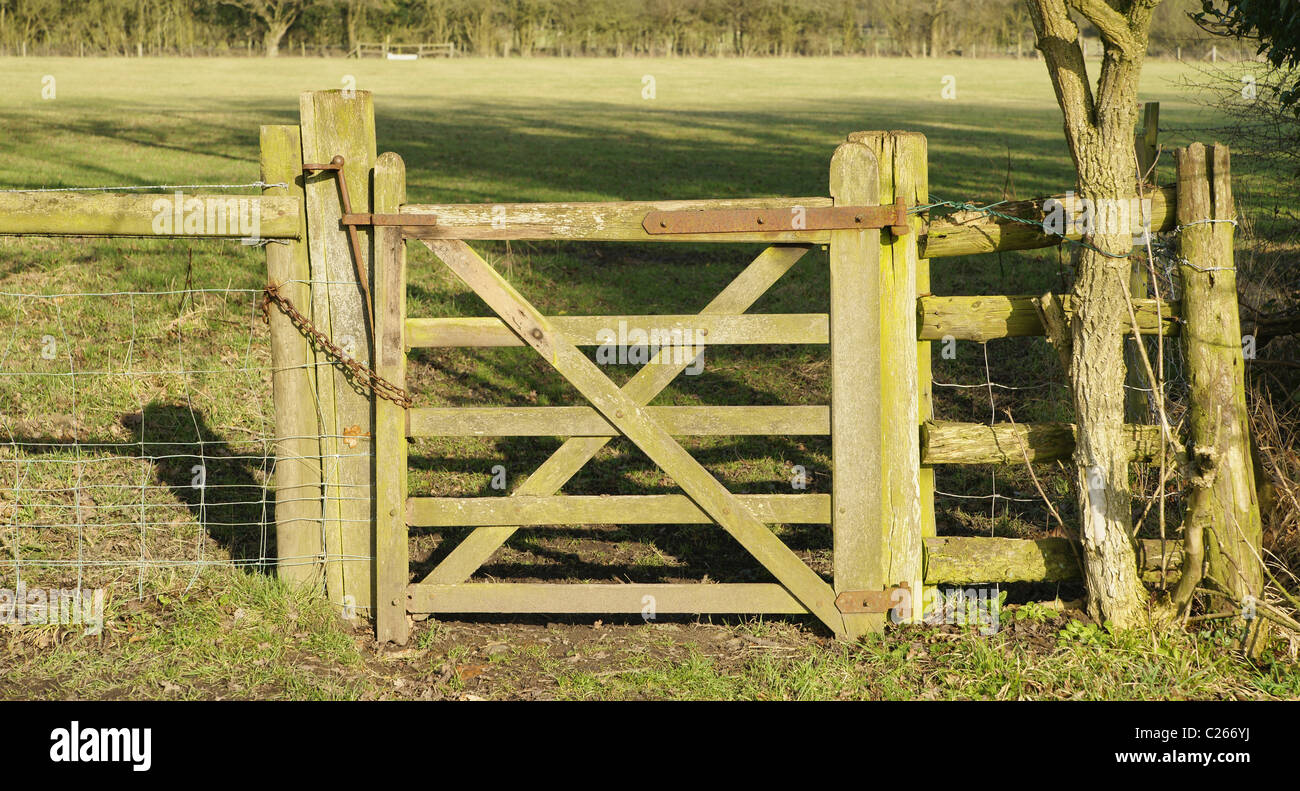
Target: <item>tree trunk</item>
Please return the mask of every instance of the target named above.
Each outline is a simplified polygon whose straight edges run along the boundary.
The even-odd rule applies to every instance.
[[[291,23],[286,21],[279,21],[275,22],[269,22],[263,38],[263,43],[266,57],[270,58],[278,57],[280,43]]]
[[[1098,222],[1079,251],[1073,297],[1075,310],[1069,324],[1071,386],[1078,427],[1075,455],[1089,613],[1098,620],[1110,620],[1117,628],[1129,628],[1147,621],[1146,592],[1139,577],[1131,531],[1131,494],[1124,423],[1124,359],[1121,329],[1127,316],[1126,285],[1130,275],[1131,229],[1116,222]],[[1114,220],[1126,213],[1095,210],[1108,205],[1129,207],[1135,194],[1136,159],[1131,139],[1136,121],[1136,88],[1145,49],[1152,5],[1141,2],[1125,15],[1105,3],[1085,14],[1103,33],[1105,51],[1095,99],[1089,82],[1078,31],[1063,0],[1028,0],[1039,48],[1043,53],[1064,118],[1066,138],[1078,175],[1080,197],[1094,202],[1094,220]]]

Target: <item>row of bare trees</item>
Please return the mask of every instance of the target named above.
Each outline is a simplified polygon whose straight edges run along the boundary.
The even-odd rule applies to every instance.
[[[1026,55],[1032,52],[1032,29],[1024,0],[197,0],[0,0],[0,53],[85,54],[213,54],[256,51],[273,57],[285,49],[313,53],[354,48],[358,41],[454,42],[459,52],[482,56],[580,55],[727,56],[868,54],[922,56],[959,55]],[[1198,0],[1171,0],[1160,7],[1152,26],[1152,53],[1161,54],[1186,46],[1194,54],[1207,38],[1186,16],[1200,6]],[[1099,35],[1085,22],[1083,35]]]

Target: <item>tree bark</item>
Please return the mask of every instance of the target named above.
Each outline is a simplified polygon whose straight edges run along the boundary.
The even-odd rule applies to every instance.
[[[1139,577],[1130,529],[1132,516],[1128,466],[1129,456],[1124,427],[1124,356],[1120,328],[1127,316],[1126,289],[1130,268],[1127,257],[1133,246],[1130,228],[1098,225],[1079,250],[1072,303],[1075,309],[1069,325],[1070,354],[1069,372],[1078,428],[1075,455],[1089,613],[1122,629],[1140,625],[1147,620],[1146,593]],[[1038,41],[1062,111],[1067,142],[1077,170],[1079,195],[1101,207],[1109,200],[1128,207],[1133,196],[1136,161],[1131,138],[1136,121],[1136,94],[1151,13],[1157,0],[1070,0],[1070,5],[1100,29],[1105,48],[1095,97],[1078,42],[1079,33],[1064,0],[1026,0]]]

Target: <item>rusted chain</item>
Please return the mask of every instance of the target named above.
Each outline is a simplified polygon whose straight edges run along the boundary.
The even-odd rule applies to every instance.
[[[269,306],[273,301],[298,329],[306,335],[315,347],[323,351],[340,363],[346,376],[355,384],[383,399],[388,400],[407,409],[412,408],[413,402],[405,390],[384,378],[372,369],[347,355],[319,330],[285,297],[280,293],[276,284],[269,284],[265,287],[261,307],[264,315],[269,322]]]

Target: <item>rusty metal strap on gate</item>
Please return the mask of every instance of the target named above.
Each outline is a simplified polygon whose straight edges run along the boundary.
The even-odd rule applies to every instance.
[[[910,607],[910,603],[907,597],[910,593],[908,583],[902,582],[898,585],[876,591],[866,590],[852,590],[840,592],[834,603],[841,613],[850,614],[872,613],[877,614],[887,613],[904,604]]]
[[[372,369],[347,355],[316,327],[284,296],[279,292],[277,284],[267,284],[261,305],[264,316],[269,320],[269,306],[273,301],[296,327],[307,336],[313,346],[323,351],[342,365],[345,374],[352,382],[379,397],[397,404],[405,409],[411,408],[413,402],[405,390],[384,378]]]
[[[901,197],[894,204],[881,206],[792,207],[772,209],[722,209],[655,211],[647,213],[642,224],[648,234],[686,234],[839,230],[889,228],[897,237],[909,232],[907,208]]]

